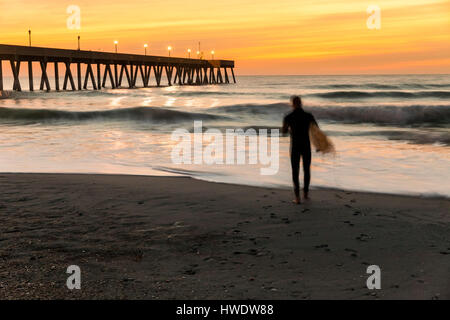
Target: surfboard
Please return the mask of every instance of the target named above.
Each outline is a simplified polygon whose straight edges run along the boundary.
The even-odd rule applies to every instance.
[[[332,142],[322,130],[315,124],[311,124],[310,127],[309,132],[310,140],[313,145],[315,148],[316,152],[329,153],[335,153],[335,149],[333,144]]]

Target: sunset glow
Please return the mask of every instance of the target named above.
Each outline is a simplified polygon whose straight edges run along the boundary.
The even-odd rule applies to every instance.
[[[57,0],[16,0],[12,2],[0,1],[0,27],[2,31],[0,44],[28,45],[28,29],[31,28],[33,45],[66,48],[77,48],[77,36],[81,35],[81,49],[88,50],[114,51],[114,39],[120,42],[120,52],[143,53],[143,44],[148,44],[147,55],[167,55],[168,47],[172,46],[171,56],[185,57],[189,47],[197,49],[199,41],[205,57],[209,58],[213,49],[215,59],[235,59],[238,74],[348,74],[385,73],[450,73],[450,1],[433,0],[381,1],[374,3],[381,8],[381,30],[369,30],[365,23],[369,15],[366,10],[369,3],[355,0],[319,1],[282,0],[269,2],[252,0],[207,1],[193,0],[188,3],[179,0],[129,1],[96,1],[76,0],[70,3]],[[81,29],[68,29],[66,22],[69,15],[66,8],[70,5],[80,6],[81,12]]]

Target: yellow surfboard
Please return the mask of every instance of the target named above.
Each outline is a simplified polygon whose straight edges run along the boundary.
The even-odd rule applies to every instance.
[[[332,142],[320,128],[315,124],[311,124],[310,126],[309,133],[311,143],[312,143],[316,150],[316,152],[329,153],[335,153],[335,149],[333,144]]]

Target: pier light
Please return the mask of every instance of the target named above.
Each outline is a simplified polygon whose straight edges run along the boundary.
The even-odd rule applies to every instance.
[[[80,37],[78,34],[78,49],[79,51],[81,47],[80,46]]]
[[[116,40],[114,41],[115,49],[116,54],[118,50],[118,41]]]
[[[188,51],[188,58],[192,57],[191,56],[191,49],[186,50]]]
[[[168,46],[168,50],[169,58],[171,55],[172,47],[170,46]]]
[[[31,48],[31,28],[29,28],[28,32],[29,38],[28,36],[29,40],[29,45]]]
[[[147,54],[147,50],[148,44],[144,44],[144,50],[145,56]]]
[[[214,57],[215,51],[213,51],[215,50],[211,51],[212,59],[213,61],[214,59]]]

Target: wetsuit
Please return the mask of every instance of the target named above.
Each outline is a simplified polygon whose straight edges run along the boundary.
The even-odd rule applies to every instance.
[[[300,156],[303,160],[304,182],[304,192],[307,194],[309,190],[310,178],[311,152],[309,133],[309,128],[312,123],[318,125],[312,114],[305,112],[302,108],[298,108],[285,116],[283,123],[283,132],[286,133],[290,128],[291,142],[291,156],[292,176],[294,187],[295,196],[299,197],[299,192],[300,188],[299,183],[299,170]]]

